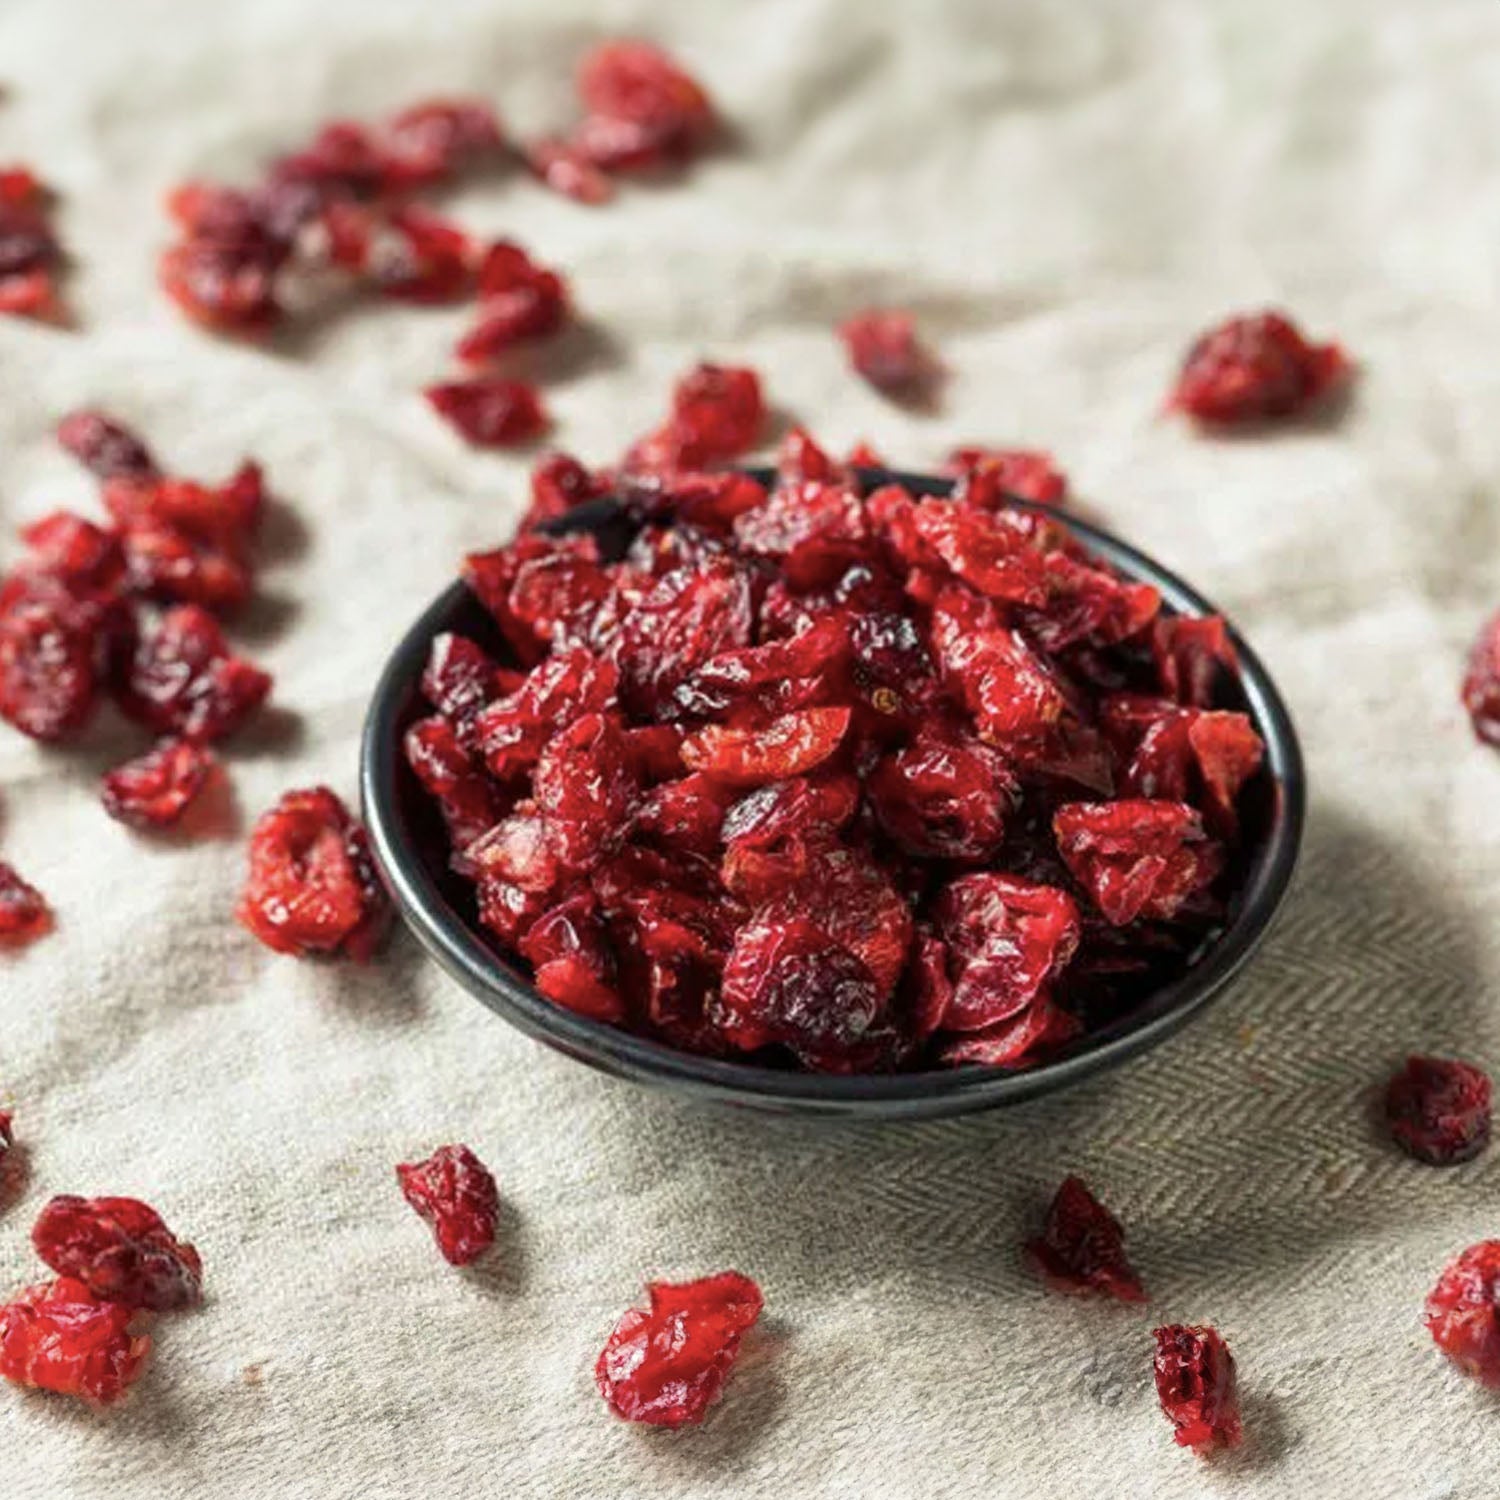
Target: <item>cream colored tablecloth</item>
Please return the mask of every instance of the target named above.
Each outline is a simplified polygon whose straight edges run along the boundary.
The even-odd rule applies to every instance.
[[[745,1496],[1489,1498],[1498,1490],[1500,1406],[1441,1363],[1420,1323],[1421,1299],[1448,1254],[1500,1229],[1500,1154],[1445,1174],[1400,1160],[1370,1125],[1370,1088],[1408,1048],[1450,1049],[1499,1064],[1500,759],[1473,743],[1455,697],[1463,650],[1500,593],[1500,197],[1500,15],[1491,1],[876,5],[862,0],[765,0],[741,6],[581,0],[224,0],[6,0],[0,7],[0,157],[32,160],[60,189],[79,331],[0,325],[0,520],[7,549],[18,522],[93,494],[48,436],[60,412],[95,401],[140,424],[171,465],[210,476],[256,453],[287,503],[243,642],[274,670],[283,717],[232,749],[242,818],[319,779],[352,796],[358,728],[377,669],[407,620],[449,579],[461,550],[502,536],[524,495],[524,462],[465,451],[416,397],[466,314],[388,308],[325,323],[280,350],[216,344],[171,313],[151,284],[162,189],[187,174],[242,174],[331,114],[373,114],[434,91],[481,90],[529,129],[566,118],[570,63],[593,37],[632,28],[665,39],[704,75],[741,134],[737,152],[592,213],[516,179],[458,195],[454,211],[565,266],[597,335],[549,359],[560,442],[603,461],[658,414],[673,375],[701,355],[754,362],[778,403],[842,444],[864,435],[909,466],[933,462],[959,438],[1052,447],[1092,510],[1219,599],[1262,650],[1298,714],[1315,786],[1304,869],[1286,920],[1247,978],[1191,1031],[1129,1067],[1035,1106],[919,1128],[816,1128],[707,1113],[595,1075],[522,1039],[446,981],[405,938],[366,970],[275,958],[231,924],[244,834],[183,846],[141,840],[101,815],[94,777],[138,741],[111,723],[70,754],[0,734],[1,851],[54,898],[57,935],[0,967],[0,1092],[31,1152],[31,1185],[0,1217],[0,1283],[35,1279],[27,1227],[54,1191],[138,1193],[199,1243],[207,1269],[207,1306],[161,1326],[155,1366],[130,1405],[110,1415],[0,1390],[0,1495],[31,1497]],[[589,1366],[605,1331],[647,1277],[730,1265],[761,1279],[769,1313],[712,1424],[675,1440],[613,1422],[592,1390]],[[1365,367],[1356,403],[1338,425],[1249,441],[1202,441],[1155,412],[1183,343],[1208,319],[1270,301],[1343,338]],[[1049,1298],[1018,1265],[1017,1244],[1067,1171],[1081,1171],[1123,1218],[1154,1300],[1139,1311]],[[1239,1357],[1250,1442],[1213,1469],[1173,1448],[1149,1383],[1152,1320],[1214,1320]],[[457,1137],[494,1165],[508,1209],[493,1273],[451,1273],[394,1189],[392,1163]],[[955,371],[946,410],[931,420],[898,414],[847,374],[830,325],[860,303],[909,305]]]

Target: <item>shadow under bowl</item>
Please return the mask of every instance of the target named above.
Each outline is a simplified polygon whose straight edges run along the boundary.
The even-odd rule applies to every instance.
[[[1244,639],[1230,629],[1240,660],[1239,693],[1266,747],[1263,765],[1241,794],[1245,852],[1224,923],[1187,959],[1185,968],[1113,1022],[1084,1034],[1044,1062],[1014,1072],[973,1065],[908,1073],[844,1076],[807,1073],[690,1054],[558,1007],[535,990],[523,968],[503,957],[479,925],[471,886],[449,870],[446,843],[437,811],[405,763],[401,742],[407,726],[426,712],[419,685],[433,637],[447,630],[467,635],[504,657],[496,625],[463,584],[455,582],[422,613],[398,645],[381,675],[368,712],[361,750],[361,798],[375,858],[408,926],[441,968],[496,1014],[541,1042],[606,1073],[703,1100],[775,1113],[888,1120],[946,1116],[1014,1103],[1066,1086],[1154,1046],[1203,1010],[1241,970],[1267,931],[1286,893],[1297,860],[1305,808],[1304,767],[1291,718],[1271,678]],[[1219,612],[1176,575],[1107,533],[1068,514],[1045,510],[1126,577],[1155,585],[1170,612],[1193,616]],[[579,508],[554,530],[593,531],[607,557],[623,552],[635,527],[608,499]],[[952,488],[946,479],[862,469],[867,486],[894,480],[916,494],[942,496]],[[1017,509],[1044,510],[1017,499]]]

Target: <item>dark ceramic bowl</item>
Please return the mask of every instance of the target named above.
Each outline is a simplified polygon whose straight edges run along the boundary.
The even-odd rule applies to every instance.
[[[1183,972],[1146,996],[1124,1017],[1082,1036],[1048,1062],[1013,1073],[975,1065],[895,1075],[835,1076],[802,1073],[688,1054],[557,1007],[534,990],[524,971],[500,956],[477,922],[471,889],[448,871],[443,833],[434,809],[405,764],[400,742],[408,724],[425,712],[418,685],[433,637],[442,631],[460,631],[503,653],[494,623],[461,583],[455,583],[424,611],[403,638],[383,672],[369,709],[361,751],[361,795],[375,856],[408,925],[435,960],[478,1000],[530,1036],[607,1073],[703,1099],[780,1113],[884,1119],[944,1116],[1012,1103],[1065,1086],[1153,1046],[1201,1011],[1241,970],[1266,932],[1288,888],[1299,850],[1305,801],[1303,765],[1294,728],[1276,688],[1252,650],[1237,636],[1244,704],[1267,748],[1264,766],[1241,795],[1246,848],[1240,880],[1223,925],[1191,955]],[[1189,616],[1216,613],[1211,604],[1152,560],[1083,521],[1059,516],[1090,548],[1129,577],[1156,585],[1169,609]],[[572,512],[565,529],[594,531],[607,555],[619,555],[633,527],[609,500]],[[894,478],[917,494],[945,495],[948,480],[862,470],[870,483]]]

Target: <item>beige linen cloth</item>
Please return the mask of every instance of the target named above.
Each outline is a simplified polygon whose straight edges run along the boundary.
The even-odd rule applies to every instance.
[[[1500,1060],[1495,915],[1500,897],[1500,758],[1473,742],[1456,697],[1464,649],[1500,593],[1500,153],[1500,16],[1491,0],[915,5],[779,0],[732,6],[586,0],[5,0],[0,6],[0,159],[29,159],[60,188],[77,332],[0,321],[0,543],[50,507],[93,507],[93,486],[50,441],[59,414],[95,402],[140,425],[171,466],[208,477],[255,453],[283,497],[258,602],[237,638],[275,672],[280,715],[229,751],[242,827],[208,843],[141,839],[101,814],[95,777],[141,741],[103,720],[79,750],[50,752],[0,733],[1,850],[56,903],[56,936],[0,963],[0,1092],[30,1150],[30,1186],[0,1214],[0,1284],[37,1279],[28,1225],[55,1191],[142,1195],[202,1249],[207,1305],[161,1323],[155,1364],[128,1406],[106,1414],[0,1389],[0,1496],[33,1497],[1149,1497],[1489,1500],[1500,1491],[1500,1404],[1442,1363],[1420,1323],[1422,1298],[1449,1254],[1500,1229],[1500,1153],[1445,1173],[1398,1158],[1370,1121],[1371,1088],[1409,1048]],[[163,189],[189,174],[240,176],[332,115],[373,115],[433,92],[481,91],[530,131],[568,118],[570,65],[590,40],[626,30],[658,36],[702,73],[737,129],[737,147],[673,186],[625,188],[614,207],[590,212],[516,177],[456,194],[453,211],[566,267],[592,331],[542,358],[560,443],[602,462],[662,413],[672,377],[702,355],[753,362],[777,403],[841,446],[865,436],[905,465],[933,464],[959,439],[1051,447],[1091,511],[1202,586],[1263,650],[1301,724],[1314,788],[1304,867],[1283,923],[1243,981],[1184,1034],[1123,1069],[1014,1111],[910,1127],[824,1128],[707,1111],[603,1077],[528,1042],[456,989],[403,937],[365,969],[277,958],[232,924],[246,824],[288,787],[321,781],[354,795],[357,733],[377,671],[405,624],[452,575],[461,551],[505,535],[524,497],[526,461],[466,451],[417,398],[468,314],[384,307],[327,319],[268,349],[216,342],[176,316],[152,285]],[[761,1280],[768,1311],[709,1426],[674,1437],[616,1423],[593,1392],[590,1366],[606,1331],[648,1278],[730,1266]],[[1183,345],[1208,320],[1270,302],[1343,339],[1364,367],[1353,407],[1337,422],[1239,442],[1202,440],[1156,411]],[[1143,1311],[1047,1296],[1018,1263],[1017,1246],[1066,1172],[1079,1171],[1121,1215],[1153,1301]],[[1153,1321],[1214,1321],[1239,1358],[1249,1442],[1212,1467],[1173,1447],[1150,1383]],[[458,1138],[498,1173],[507,1213],[491,1271],[452,1272],[395,1189],[392,1164]],[[954,372],[940,415],[898,413],[846,372],[832,324],[869,302],[909,306]]]

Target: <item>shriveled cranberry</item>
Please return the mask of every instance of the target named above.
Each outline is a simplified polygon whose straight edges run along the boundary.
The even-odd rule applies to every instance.
[[[236,910],[239,921],[272,950],[301,957],[314,953],[341,954],[357,959],[367,959],[379,944],[389,918],[389,902],[371,863],[365,832],[331,790],[320,787],[288,793],[258,821],[251,835],[248,877]]]
[[[955,500],[989,509],[1002,505],[1009,496],[1039,504],[1062,505],[1067,497],[1067,478],[1049,453],[1039,450],[989,448],[977,446],[962,446],[951,451],[946,467],[958,480],[954,495]]]
[[[726,1379],[738,1356],[743,1335],[759,1318],[764,1303],[759,1287],[748,1277],[732,1270],[684,1283],[648,1282],[648,1310],[631,1308],[617,1321],[595,1365],[596,1384],[610,1410],[626,1420],[669,1428],[699,1424],[721,1394]]]
[[[589,52],[577,67],[577,89],[588,115],[576,138],[582,153],[597,166],[610,171],[653,165],[682,157],[700,146],[715,128],[714,111],[705,90],[662,50],[646,42],[625,40],[605,43]]]
[[[1486,622],[1476,638],[1469,654],[1466,673],[1462,685],[1462,700],[1468,712],[1474,733],[1481,740],[1492,745],[1500,745],[1500,612]]]
[[[595,713],[581,716],[547,743],[541,754],[533,778],[533,797],[545,820],[553,849],[570,870],[581,871],[590,867],[609,844],[617,839],[632,807],[637,790],[628,748],[618,720],[611,715]]]
[[[533,966],[536,989],[562,1007],[599,1020],[618,1022],[624,1019],[625,1009],[619,994],[613,955],[596,895],[586,888],[546,911],[528,929],[517,945],[520,952]]]
[[[1314,344],[1283,314],[1271,311],[1234,317],[1197,338],[1187,353],[1168,404],[1206,425],[1240,425],[1289,417],[1310,408],[1349,380],[1353,367],[1345,351],[1336,343]]]
[[[499,1210],[498,1189],[493,1175],[466,1145],[442,1145],[421,1163],[399,1164],[395,1170],[404,1198],[431,1229],[443,1259],[456,1266],[470,1265],[489,1249],[495,1241]]]
[[[1029,536],[1009,514],[989,514],[949,502],[927,500],[915,506],[910,521],[916,535],[941,562],[975,591],[992,599],[1044,609],[1049,603],[1052,590],[1041,556],[1034,550]]]
[[[276,281],[283,254],[254,244],[245,246],[217,243],[207,239],[191,239],[167,248],[159,260],[159,277],[162,288],[188,317],[215,331],[254,336],[265,333],[281,316]]]
[[[97,705],[100,685],[99,660],[103,643],[97,613],[80,611],[68,597],[43,589],[24,589],[16,602],[0,607],[0,716],[26,735],[45,742],[63,741],[86,726]]]
[[[1162,616],[1153,624],[1152,649],[1162,690],[1167,697],[1181,704],[1203,708],[1213,707],[1222,682],[1237,673],[1238,659],[1225,622],[1217,616],[1204,617]]]
[[[1062,1182],[1049,1207],[1040,1235],[1027,1242],[1025,1249],[1028,1260],[1054,1289],[1071,1294],[1101,1293],[1128,1302],[1147,1301],[1146,1293],[1124,1250],[1125,1234],[1119,1222],[1092,1194],[1079,1177],[1069,1176]]]
[[[1041,996],[1035,1003],[1006,1020],[976,1031],[956,1034],[944,1040],[938,1052],[941,1061],[950,1066],[976,1065],[1009,1070],[1029,1065],[1039,1056],[1076,1037],[1082,1029],[1077,1019],[1046,996]]]
[[[483,447],[504,447],[528,443],[545,431],[550,421],[537,389],[523,381],[499,377],[483,377],[428,386],[423,393],[431,406],[472,445]]]
[[[0,948],[20,946],[46,934],[52,927],[52,915],[46,900],[37,889],[24,880],[9,864],[0,861]]]
[[[61,248],[47,220],[46,211],[51,195],[36,176],[24,167],[4,169],[3,180],[9,185],[0,195],[0,311],[26,316],[47,317],[57,313],[55,273],[62,256]]]
[[[135,1308],[96,1298],[81,1281],[65,1276],[53,1282],[30,1287],[0,1309],[0,1377],[19,1385],[81,1398],[102,1405],[118,1400],[142,1373],[153,1342],[147,1334],[130,1332],[139,1315]]]
[[[507,240],[493,242],[486,250],[478,268],[478,286],[482,301],[478,323],[460,341],[455,352],[462,362],[475,365],[490,364],[520,343],[551,337],[563,326],[570,312],[567,286],[556,272],[533,261],[521,247]]]
[[[1500,1387],[1500,1240],[1486,1240],[1467,1247],[1446,1266],[1425,1303],[1425,1323],[1439,1349],[1462,1370],[1487,1386]]]
[[[382,142],[384,183],[387,188],[405,190],[439,184],[469,165],[499,156],[504,144],[502,127],[496,112],[488,103],[474,99],[437,99],[419,102],[400,111],[387,123]]]
[[[736,728],[711,725],[686,739],[681,750],[686,765],[735,786],[753,786],[805,773],[821,765],[836,751],[850,723],[850,709],[837,707],[800,710],[783,715],[763,726]]]
[[[466,746],[473,742],[475,718],[485,705],[519,686],[521,677],[499,667],[484,649],[466,637],[444,631],[433,639],[422,678],[422,692],[428,702],[449,720]]]
[[[177,822],[196,798],[204,791],[217,769],[217,761],[208,749],[191,740],[165,740],[144,754],[108,772],[101,782],[101,799],[108,815],[142,831],[165,827]]]
[[[701,363],[684,375],[674,387],[670,424],[673,455],[676,467],[699,468],[739,457],[757,444],[767,416],[759,376],[750,368]]]
[[[424,304],[448,303],[465,297],[472,288],[474,250],[466,233],[454,223],[434,213],[408,205],[392,212],[374,241],[367,258],[367,273],[375,289],[387,298]]]
[[[436,799],[448,830],[451,846],[459,850],[471,844],[500,819],[503,801],[493,783],[482,774],[460,740],[458,732],[447,718],[433,717],[417,721],[405,732],[404,747],[407,761],[425,789]]]
[[[148,447],[134,432],[104,413],[95,410],[81,409],[66,415],[57,426],[57,438],[62,446],[100,479],[123,477],[150,479],[160,476],[160,470]]]
[[[987,858],[997,850],[1005,834],[1005,819],[1019,798],[1019,785],[996,750],[977,741],[926,734],[880,761],[866,782],[871,805],[883,829],[907,852],[924,857],[975,860]]]
[[[1489,1143],[1491,1126],[1491,1080],[1480,1068],[1459,1060],[1414,1056],[1388,1082],[1385,1098],[1386,1119],[1394,1140],[1413,1157],[1430,1165],[1449,1165],[1468,1161],[1481,1153]]]
[[[23,528],[21,535],[29,553],[26,565],[61,583],[68,592],[84,596],[107,596],[120,585],[125,565],[118,537],[82,517],[63,511],[54,512]]]
[[[55,1273],[80,1280],[95,1297],[135,1308],[162,1311],[194,1305],[201,1299],[202,1265],[195,1247],[175,1237],[155,1209],[135,1199],[119,1197],[86,1198],[60,1194],[45,1204],[33,1227],[32,1242],[39,1256]]]
[[[1161,1407],[1174,1429],[1174,1441],[1202,1453],[1236,1446],[1243,1440],[1234,1359],[1218,1331],[1208,1326],[1167,1325],[1154,1330],[1156,1345],[1154,1361],[1155,1382]]]
[[[545,458],[533,469],[531,477],[531,501],[517,529],[528,532],[545,526],[560,519],[576,508],[609,493],[607,480],[567,454],[558,453]]]
[[[475,740],[493,775],[505,782],[534,766],[551,736],[581,715],[604,710],[614,702],[619,675],[612,663],[581,647],[559,654],[540,664],[513,694],[490,703],[473,720]]]
[[[846,320],[838,329],[853,369],[881,392],[900,400],[919,400],[929,397],[942,372],[938,361],[919,341],[911,314],[897,309],[867,309]]]
[[[554,191],[587,205],[598,206],[613,198],[614,188],[608,176],[573,143],[561,137],[549,135],[522,146],[522,157],[528,169],[543,183]]]
[[[1189,899],[1213,882],[1223,865],[1223,848],[1205,835],[1201,816],[1186,804],[1126,798],[1113,803],[1072,804],[1059,808],[1053,819],[1058,850],[1070,870],[1109,921],[1120,926],[1141,917],[1170,920]]]

